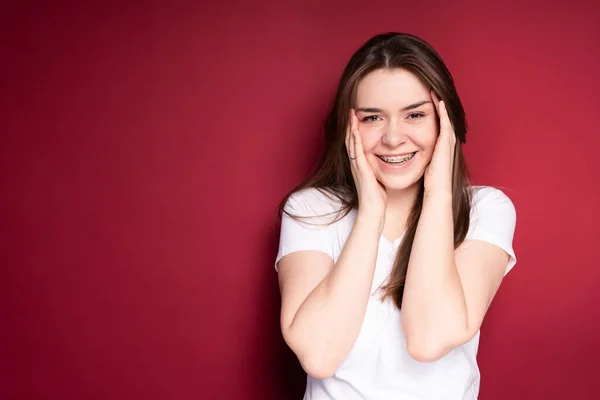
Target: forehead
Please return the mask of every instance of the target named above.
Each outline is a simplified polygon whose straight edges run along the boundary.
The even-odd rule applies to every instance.
[[[415,102],[429,99],[429,89],[412,73],[403,69],[379,69],[368,74],[358,83],[356,101],[358,107],[377,106],[382,107],[387,104],[398,106],[415,103]]]

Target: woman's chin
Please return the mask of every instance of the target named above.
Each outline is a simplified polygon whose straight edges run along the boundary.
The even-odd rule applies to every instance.
[[[421,154],[417,153],[407,164],[395,166],[389,165],[378,158],[378,159],[371,161],[372,167],[379,182],[385,187],[387,191],[402,191],[414,188],[422,177],[426,166],[421,158]]]
[[[397,192],[398,191],[402,191],[413,188],[418,185],[422,174],[418,177],[410,176],[396,176],[392,177],[388,176],[384,176],[378,177],[379,182],[381,182],[388,192],[391,191]]]

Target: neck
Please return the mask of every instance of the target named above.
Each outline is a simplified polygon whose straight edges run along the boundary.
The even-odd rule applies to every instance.
[[[407,220],[419,191],[420,183],[417,183],[408,188],[400,190],[387,190],[387,204],[385,218],[385,225],[384,230],[392,232],[399,230],[404,231]]]

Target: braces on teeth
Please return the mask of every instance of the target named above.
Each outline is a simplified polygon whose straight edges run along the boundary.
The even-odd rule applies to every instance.
[[[384,162],[393,163],[402,163],[407,161],[411,159],[415,154],[416,153],[412,153],[405,156],[397,157],[389,157],[379,156]]]

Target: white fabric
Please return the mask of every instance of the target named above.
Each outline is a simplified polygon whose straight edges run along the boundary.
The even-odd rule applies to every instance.
[[[390,244],[382,235],[380,239],[371,295],[360,333],[351,351],[331,378],[322,380],[308,376],[304,400],[466,400],[474,400],[478,397],[480,376],[476,358],[479,340],[479,332],[471,341],[453,350],[439,360],[429,363],[421,363],[412,359],[407,352],[401,324],[400,312],[389,299],[381,302],[376,291],[389,275],[401,238]],[[512,201],[501,191],[491,187],[474,187],[470,226],[466,239],[487,241],[502,248],[510,257],[505,274],[515,265],[516,259],[512,246],[516,215]],[[306,223],[300,223],[283,213],[280,242],[276,263],[285,255],[300,250],[318,250],[327,254],[336,262],[356,219],[355,209],[342,219],[330,225],[313,226]],[[292,215],[313,216],[338,210],[339,205],[316,189],[311,188],[292,194],[285,207]],[[319,222],[331,221],[334,216],[319,218]]]

